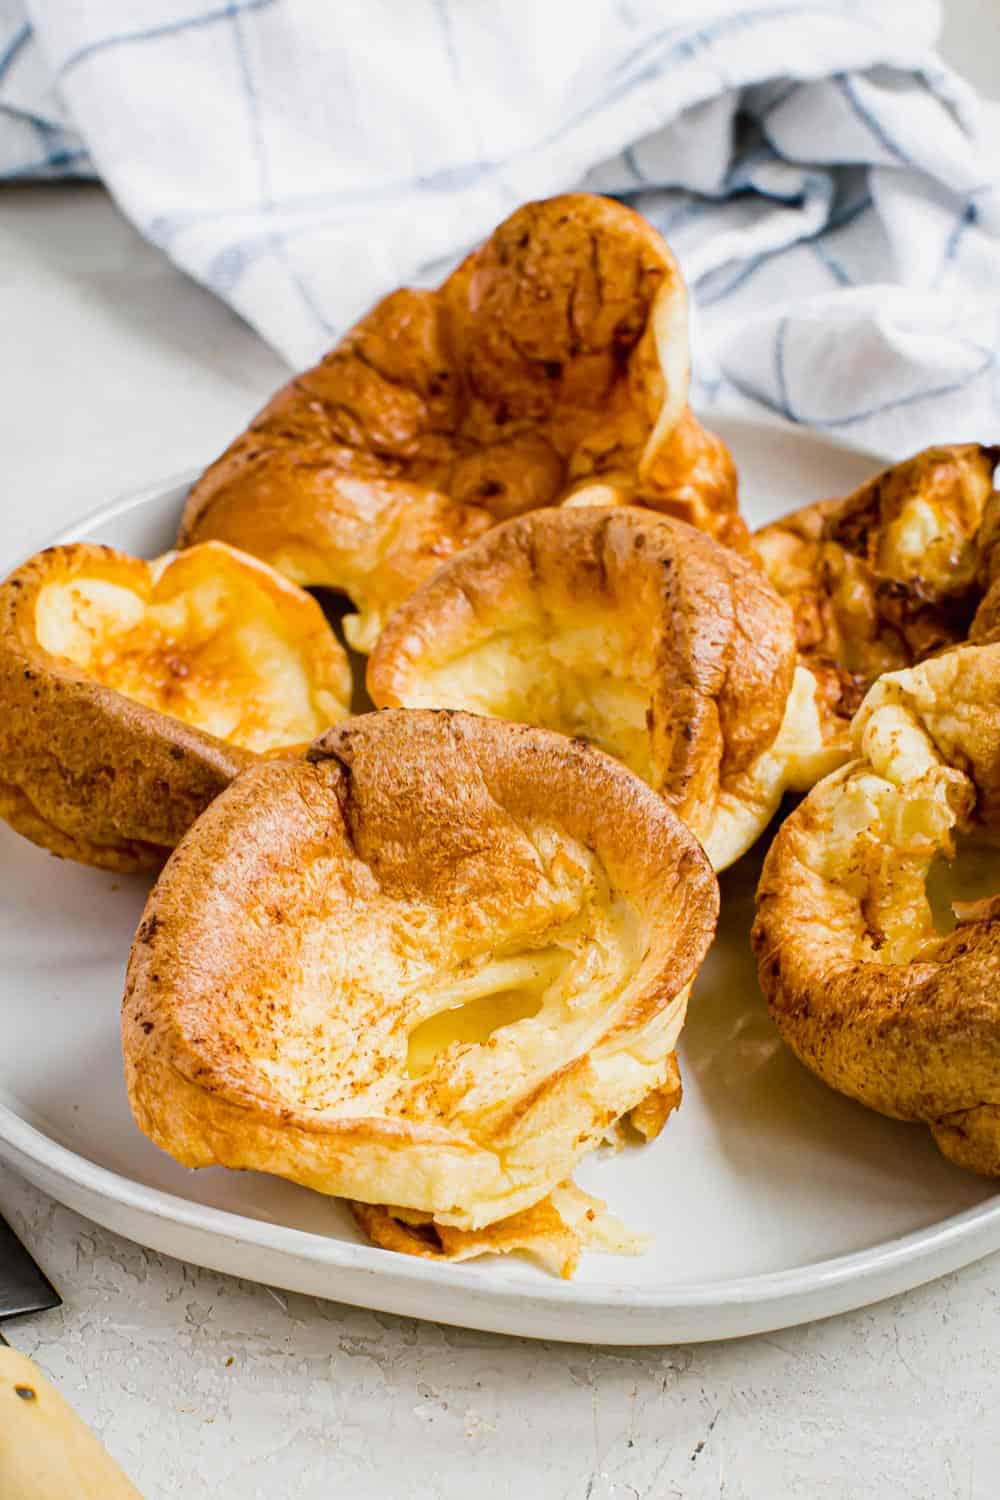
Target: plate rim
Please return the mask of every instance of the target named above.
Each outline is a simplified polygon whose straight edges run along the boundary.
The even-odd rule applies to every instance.
[[[978,1204],[921,1229],[854,1252],[777,1271],[707,1282],[671,1283],[661,1291],[628,1284],[602,1284],[557,1280],[534,1287],[506,1273],[502,1262],[491,1268],[490,1283],[474,1289],[487,1299],[562,1303],[591,1309],[679,1312],[743,1308],[759,1300],[773,1305],[836,1288],[864,1278],[879,1277],[941,1255],[976,1234],[994,1230],[1000,1242],[1000,1192]],[[0,1140],[43,1168],[89,1193],[161,1220],[267,1250],[289,1253],[318,1265],[375,1273],[392,1268],[396,1278],[446,1290],[473,1289],[464,1279],[472,1268],[416,1258],[403,1258],[391,1251],[245,1216],[142,1184],[59,1144],[0,1099]]]
[[[420,1259],[208,1205],[138,1181],[60,1144],[0,1096],[0,1144],[56,1180],[119,1208],[222,1241],[289,1256],[321,1268],[368,1274],[378,1280],[438,1291],[481,1304],[498,1304],[500,1314],[515,1304],[563,1315],[573,1311],[658,1314],[663,1318],[701,1312],[719,1315],[760,1305],[772,1309],[760,1331],[827,1315],[821,1307],[794,1312],[795,1304],[856,1286],[857,1297],[825,1310],[843,1312],[903,1289],[894,1278],[919,1272],[904,1284],[909,1288],[968,1263],[1000,1246],[1000,1191],[974,1205],[925,1226],[859,1250],[782,1269],[703,1282],[683,1281],[650,1288],[623,1280],[598,1283],[552,1281],[535,1286],[509,1273],[502,1261],[490,1267],[489,1283],[469,1281],[470,1268]],[[201,470],[184,470],[123,494],[73,520],[44,545],[61,545],[133,511],[167,498],[179,500]],[[710,415],[719,430],[742,428],[832,448],[879,463],[887,457],[815,430],[772,417],[719,409]],[[473,1306],[469,1327],[490,1327]],[[666,1343],[672,1338],[654,1333],[639,1342]],[[448,1315],[437,1309],[425,1315],[448,1322]],[[703,1338],[738,1336],[707,1330]],[[570,1329],[566,1338],[595,1337]],[[636,1343],[633,1330],[623,1330],[626,1342]],[[458,1308],[451,1321],[465,1321]]]

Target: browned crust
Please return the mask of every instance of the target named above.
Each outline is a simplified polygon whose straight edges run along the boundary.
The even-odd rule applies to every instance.
[[[255,755],[99,683],[68,660],[48,653],[36,637],[35,616],[39,594],[47,584],[80,575],[127,583],[141,593],[148,587],[149,564],[108,547],[78,543],[46,549],[29,560],[0,586],[0,814],[23,836],[60,856],[118,871],[156,868],[206,806]],[[272,575],[276,585],[288,590],[288,584]]]
[[[36,639],[34,620],[38,594],[54,578],[72,576],[74,572],[146,568],[113,549],[86,543],[50,548],[29,560],[0,586],[0,758],[5,786],[0,811],[18,832],[58,854],[115,871],[155,867],[205,807],[253,756],[130,699],[94,681],[66,660],[49,655]]]
[[[668,1060],[668,1068],[664,1082],[657,1089],[653,1090],[629,1113],[628,1122],[646,1141],[653,1141],[661,1133],[669,1118],[681,1105],[683,1094],[682,1078],[676,1053],[672,1053]]]
[[[157,845],[119,840],[109,845],[97,845],[90,839],[72,836],[63,828],[45,818],[22,788],[9,783],[0,783],[0,816],[19,834],[55,856],[121,873],[128,873],[155,868],[162,864],[169,851]]]
[[[755,533],[770,580],[793,608],[802,659],[824,685],[829,713],[845,738],[850,719],[868,688],[881,673],[912,665],[938,650],[965,640],[984,588],[982,555],[988,544],[983,526],[1000,448],[972,443],[931,447],[874,475],[849,496],[813,503]],[[891,526],[917,502],[928,505],[940,518],[953,540],[950,547],[923,550],[918,557],[902,560],[893,555]]]
[[[947,937],[936,936],[926,908],[913,903],[914,870],[921,882],[934,849],[904,806],[926,795],[920,781],[901,780],[895,823],[899,845],[874,841],[871,831],[846,823],[851,843],[834,868],[823,863],[832,837],[845,838],[836,820],[844,799],[873,772],[865,760],[855,760],[821,783],[782,824],[763,865],[752,937],[762,990],[779,1032],[803,1062],[831,1086],[889,1117],[928,1123],[945,1155],[976,1171],[1000,1176],[1000,903],[996,898],[954,907],[960,924]],[[880,706],[908,705],[949,775],[958,777],[954,800],[956,827],[976,825],[995,836],[1000,808],[1000,647],[956,647],[896,679],[885,679],[874,688],[855,727],[856,744],[862,746]],[[886,957],[883,911],[896,909],[917,945],[915,955],[904,962]]]
[[[336,587],[381,618],[441,563],[496,521],[557,501],[593,478],[625,486],[642,502],[661,507],[742,546],[747,535],[737,511],[735,469],[724,445],[700,426],[687,408],[686,295],[677,265],[663,240],[638,214],[606,198],[577,193],[526,205],[511,216],[435,291],[397,290],[372,309],[318,365],[287,384],[194,487],[184,515],[179,544],[219,537],[267,559],[303,583]]]
[[[494,1152],[531,1154],[539,1130],[563,1134],[576,1152],[598,1142],[611,1122],[590,1053],[567,1059],[527,1096],[511,1098],[489,1126],[489,1145],[435,1118],[361,1117],[298,1106],[254,1060],[269,1055],[277,998],[263,1005],[262,988],[295,971],[302,934],[336,903],[335,941],[351,944],[351,915],[373,892],[447,915],[460,942],[480,942],[511,909],[521,913],[536,899],[537,855],[522,831],[540,819],[595,851],[611,881],[639,911],[649,942],[634,979],[634,1002],[593,1045],[613,1051],[672,1004],[697,969],[712,937],[717,913],[717,886],[702,851],[660,798],[611,758],[557,735],[462,714],[390,711],[347,721],[320,738],[305,761],[264,761],[248,769],[213,803],[176,850],[152,892],[130,956],[122,1023],[127,1086],[137,1122],[150,1137],[187,1165],[221,1164],[272,1171],[326,1192],[444,1212],[454,1183],[482,1185],[497,1170]],[[326,873],[319,884],[309,873],[319,857]],[[637,1104],[652,1080],[612,1114]],[[428,1154],[436,1162],[433,1182],[426,1181]]]
[[[780,1033],[804,1063],[832,1087],[889,1117],[929,1123],[945,1153],[974,1170],[1000,1176],[1000,1089],[997,1082],[997,1044],[1000,1033],[1000,920],[996,917],[964,924],[943,940],[931,959],[896,965],[845,959],[829,926],[829,893],[809,870],[803,841],[813,836],[808,800],[783,824],[767,856],[758,893],[758,912],[753,932],[761,986]],[[989,1131],[974,1129],[984,1118],[969,1119],[983,1108],[994,1122]]]
[[[982,595],[969,634],[969,640],[977,644],[991,644],[1000,640],[1000,493],[994,492],[987,503],[976,539],[978,559],[977,582]]]
[[[536,1256],[545,1265],[564,1279],[571,1279],[580,1261],[581,1239],[563,1219],[549,1197],[536,1204],[478,1230],[462,1230],[435,1224],[431,1221],[412,1222],[389,1207],[353,1201],[350,1206],[356,1222],[371,1242],[380,1248],[421,1258],[452,1262],[469,1260],[484,1254],[505,1254],[523,1252]]]
[[[773,743],[782,722],[795,668],[795,640],[790,611],[757,568],[710,537],[677,520],[636,507],[536,510],[501,524],[446,565],[394,613],[369,661],[367,684],[374,703],[383,707],[409,703],[423,673],[493,635],[502,636],[518,617],[520,601],[529,595],[554,621],[599,613],[634,622],[637,641],[651,644],[648,723],[654,785],[698,834],[703,836],[721,785],[743,772]]]
[[[686,522],[721,542],[748,556],[754,556],[750,534],[736,507],[739,480],[733,458],[722,439],[702,426],[689,407],[684,408],[671,430],[668,442],[648,447],[635,481],[627,472],[618,474],[598,471],[571,493],[578,496],[588,483],[612,486],[619,503],[646,507]]]

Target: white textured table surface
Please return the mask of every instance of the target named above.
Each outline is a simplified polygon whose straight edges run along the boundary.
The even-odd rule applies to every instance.
[[[39,1361],[152,1500],[225,1494],[231,1500],[391,1500],[395,1498],[588,1500],[726,1497],[730,1500],[994,1499],[1000,1472],[1000,1257],[879,1307],[807,1328],[732,1344],[652,1351],[545,1345],[453,1330],[278,1293],[165,1259],[98,1229],[52,1203],[0,1165],[0,1205],[66,1296],[62,1310],[7,1326],[12,1341]],[[282,367],[218,303],[173,272],[126,227],[95,188],[22,188],[0,193],[0,451],[3,457],[2,549],[5,557],[28,551],[60,525],[113,495],[210,458],[283,376]]]

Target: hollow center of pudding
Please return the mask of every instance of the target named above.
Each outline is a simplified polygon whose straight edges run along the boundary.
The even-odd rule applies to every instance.
[[[170,586],[169,568],[147,597],[124,584],[106,578],[81,576],[49,583],[38,593],[34,627],[39,644],[50,654],[68,659],[90,678],[134,700],[241,747],[259,752],[309,741],[340,715],[335,695],[314,681],[307,653],[277,601],[250,576],[206,570],[179,589]]]
[[[592,618],[551,618],[496,633],[441,662],[421,661],[400,696],[407,707],[461,708],[495,717],[539,726],[584,739],[617,758],[650,784],[655,776],[648,720],[651,697],[651,641],[638,639],[625,621],[606,615]]]
[[[298,1106],[336,1114],[451,1121],[513,1099],[563,1066],[601,1037],[642,961],[645,944],[641,919],[631,902],[611,889],[599,861],[588,849],[572,848],[573,872],[560,871],[541,900],[532,895],[470,941],[470,925],[479,932],[478,918],[464,906],[430,915],[426,906],[376,895],[341,906],[334,873],[312,868],[308,882],[322,908],[310,919],[268,930],[268,974],[243,1007],[235,994],[229,1018],[240,1046],[278,1094]]]
[[[931,866],[926,883],[926,891],[935,930],[944,937],[954,930],[957,921],[956,904],[962,910],[966,905],[986,900],[1000,893],[1000,847],[974,835],[961,835],[957,838],[955,857],[950,861],[942,855],[937,856]]]
[[[525,956],[490,965],[468,979],[437,989],[433,1000],[442,1006],[413,1027],[408,1036],[406,1070],[408,1077],[417,1078],[428,1073],[436,1060],[454,1044],[485,1044],[494,1033],[523,1020],[534,1018],[543,1008],[546,988],[568,956],[558,951]],[[494,988],[498,983],[509,987]]]

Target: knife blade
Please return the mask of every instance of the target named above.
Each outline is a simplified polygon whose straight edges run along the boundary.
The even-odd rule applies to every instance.
[[[0,1215],[0,1321],[7,1318],[48,1310],[61,1305],[61,1297],[22,1244],[4,1218]]]

